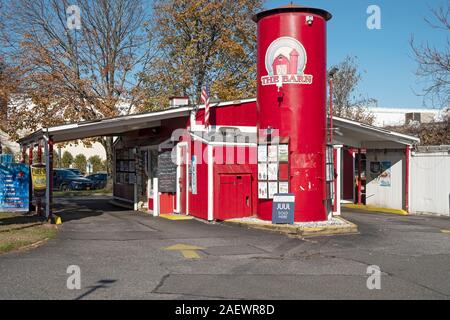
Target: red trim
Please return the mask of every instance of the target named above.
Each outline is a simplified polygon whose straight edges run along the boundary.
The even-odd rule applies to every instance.
[[[333,148],[333,166],[334,166],[333,170],[334,178],[333,182],[334,186],[334,199],[332,207],[332,212],[336,212],[337,210],[337,149]]]
[[[362,149],[358,148],[358,160],[357,169],[358,175],[358,179],[357,202],[358,200],[357,204],[360,205],[361,205],[361,189],[362,185],[361,176],[361,150]]]

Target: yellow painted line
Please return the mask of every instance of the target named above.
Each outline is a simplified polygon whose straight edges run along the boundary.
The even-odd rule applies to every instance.
[[[450,230],[441,230],[441,232],[446,234],[450,234]]]
[[[165,214],[160,214],[159,216],[162,218],[170,220],[190,220],[194,218],[191,216],[183,215]]]
[[[358,209],[363,211],[376,212],[393,214],[402,215],[409,215],[407,214],[409,213],[404,210],[387,208],[368,206],[364,205],[350,204],[344,204],[343,207],[353,209]]]
[[[203,250],[204,248],[196,246],[184,244],[178,244],[163,248],[166,250],[173,251],[180,251],[184,258],[189,259],[196,259],[200,258],[200,256],[197,252],[197,250]]]

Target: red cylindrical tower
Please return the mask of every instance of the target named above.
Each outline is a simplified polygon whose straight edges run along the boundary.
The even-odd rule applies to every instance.
[[[290,5],[262,12],[253,17],[257,24],[258,36],[257,55],[257,100],[259,145],[263,144],[264,136],[271,131],[279,135],[280,144],[288,144],[289,155],[288,160],[288,172],[289,192],[295,194],[295,221],[322,221],[327,219],[326,204],[325,158],[326,140],[326,23],[333,16],[325,10]],[[258,217],[270,221],[272,213],[272,200],[259,198],[258,205]]]

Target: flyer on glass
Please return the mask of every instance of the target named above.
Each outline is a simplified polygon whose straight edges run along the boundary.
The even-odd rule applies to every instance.
[[[289,183],[287,182],[279,182],[279,188],[278,193],[282,194],[289,193]]]
[[[258,166],[258,180],[267,180],[268,173],[267,172],[267,164],[265,163],[259,163]]]
[[[258,148],[258,162],[267,162],[267,146],[265,145],[259,145]]]
[[[278,150],[277,145],[269,145],[268,148],[268,161],[271,162],[277,162],[278,160]]]
[[[287,144],[283,144],[278,146],[278,160],[281,162],[288,162],[289,158],[288,150],[288,146]]]
[[[263,199],[267,199],[268,195],[267,188],[267,182],[258,182],[258,198]]]
[[[269,163],[268,166],[268,180],[277,180],[278,178],[278,163]]]
[[[274,196],[277,192],[278,194],[278,182],[269,182],[268,185],[268,195],[269,199],[273,199]]]

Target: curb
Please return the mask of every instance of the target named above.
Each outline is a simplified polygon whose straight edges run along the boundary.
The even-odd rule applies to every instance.
[[[398,209],[394,209],[378,207],[369,206],[365,205],[349,204],[345,204],[341,206],[348,209],[355,209],[363,211],[362,212],[367,211],[365,212],[378,213],[396,214],[399,215],[409,215],[408,211]]]
[[[358,229],[357,225],[346,220],[340,217],[335,217],[347,224],[343,226],[332,225],[334,226],[312,227],[306,227],[290,225],[282,225],[262,224],[251,222],[247,222],[232,220],[223,221],[224,224],[228,225],[251,228],[256,229],[282,233],[292,236],[299,237],[324,236],[340,235],[347,234],[353,234],[358,233]]]

